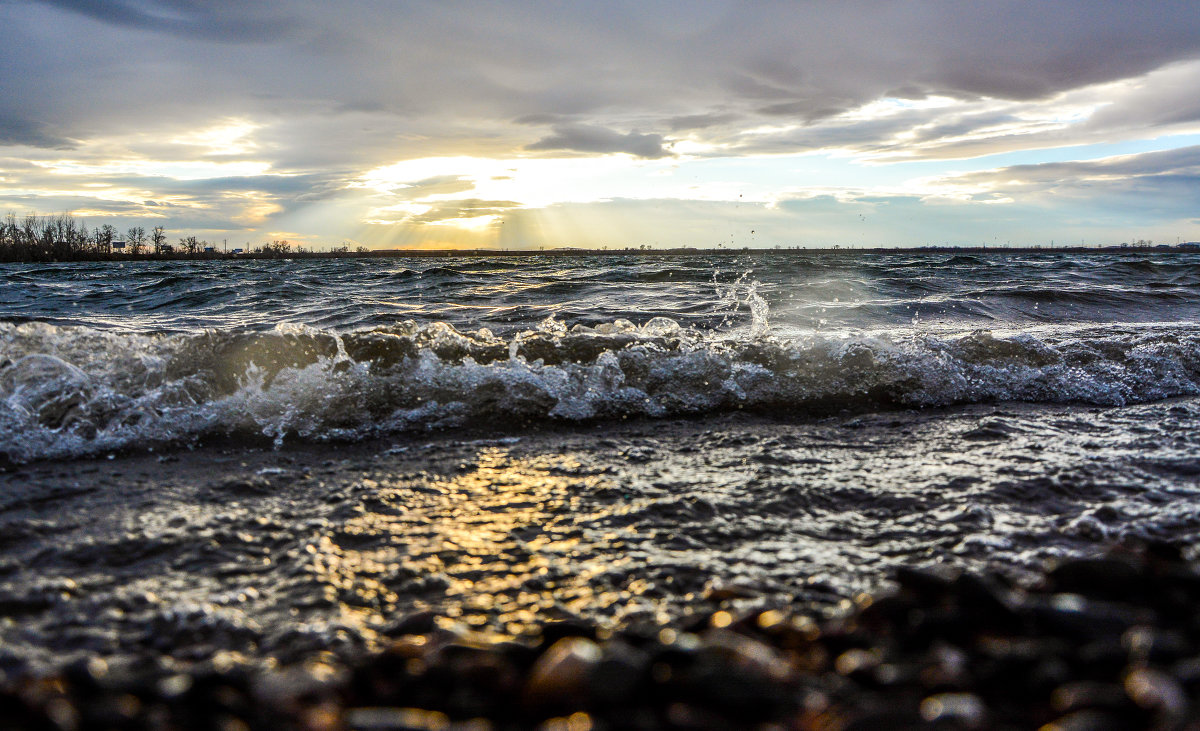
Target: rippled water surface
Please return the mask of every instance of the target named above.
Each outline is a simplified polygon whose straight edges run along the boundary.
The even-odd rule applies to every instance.
[[[519,427],[534,422],[713,414],[737,409],[791,415],[1008,401],[1121,405],[1195,394],[1200,353],[1200,255],[1179,253],[922,255],[790,252],[749,255],[365,259],[7,265],[0,269],[0,436],[9,459],[23,460],[234,435],[307,440],[348,439],[443,426]]]
[[[738,256],[655,256],[269,260],[1,265],[0,318],[119,329],[132,332],[194,331],[209,328],[268,330],[285,321],[339,332],[392,325],[398,321],[443,322],[465,331],[485,327],[500,333],[531,327],[551,316],[567,324],[593,326],[624,318],[639,322],[655,317],[669,317],[684,326],[719,328],[751,298],[750,283],[769,308],[773,325],[779,328],[886,328],[907,325],[917,316],[929,323],[964,328],[1063,322],[1131,322],[1195,320],[1200,311],[1200,254],[1170,252],[1094,254],[1013,253],[985,254],[759,253]]]
[[[710,256],[464,258],[13,265],[0,266],[0,552],[0,601],[20,618],[0,628],[0,639],[24,656],[53,664],[72,653],[135,654],[149,650],[200,658],[224,650],[285,656],[346,644],[368,644],[406,613],[427,609],[477,628],[513,633],[549,618],[579,615],[608,622],[667,621],[727,603],[827,607],[880,584],[897,564],[952,564],[1018,572],[1127,537],[1175,542],[1194,556],[1200,522],[1200,255],[1152,252],[955,254],[785,253]]]

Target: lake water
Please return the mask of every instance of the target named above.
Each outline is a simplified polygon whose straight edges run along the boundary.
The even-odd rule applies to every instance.
[[[1121,406],[1195,394],[1200,388],[1200,255],[1170,253],[945,255],[791,254],[661,257],[395,259],[3,265],[0,271],[0,442],[12,460],[57,457],[230,435],[306,440],[349,439],[432,427],[488,425],[502,431],[532,423],[716,414],[738,409],[786,416],[1013,401]]]
[[[370,640],[398,617],[425,608],[479,627],[509,633],[566,613],[619,625],[648,617],[667,621],[727,599],[763,606],[827,607],[884,583],[895,566],[944,564],[1021,573],[1056,557],[1093,553],[1124,537],[1172,541],[1194,556],[1200,518],[1200,254],[1003,252],[989,255],[766,252],[736,255],[163,262],[0,266],[0,446],[8,472],[0,475],[6,546],[0,561],[0,601],[34,608],[0,634],[17,655],[56,664],[72,652],[209,654],[226,649],[268,656]]]

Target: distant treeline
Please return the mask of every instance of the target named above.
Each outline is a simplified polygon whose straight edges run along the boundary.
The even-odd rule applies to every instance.
[[[254,259],[363,257],[380,258],[407,257],[522,257],[539,256],[562,257],[595,256],[726,256],[770,254],[797,255],[856,255],[866,252],[882,254],[969,253],[993,254],[1006,252],[1103,253],[1157,251],[1200,252],[1200,242],[1156,246],[1146,239],[1114,246],[1077,246],[1041,247],[979,246],[851,247],[807,248],[795,246],[782,248],[704,248],[684,247],[656,249],[645,246],[609,249],[564,248],[514,249],[403,249],[371,250],[361,245],[354,249],[344,246],[316,251],[280,239],[253,247],[247,246],[228,249],[191,236],[180,237],[170,244],[164,227],[156,226],[148,232],[141,226],[130,227],[122,237],[114,226],[106,224],[91,230],[68,213],[47,216],[30,214],[20,219],[10,212],[0,223],[0,262],[45,262],[147,259],[177,259],[182,260],[248,258]]]
[[[15,262],[88,261],[122,258],[171,259],[222,258],[233,255],[276,258],[294,256],[317,255],[301,246],[294,246],[286,240],[277,240],[254,247],[241,247],[229,252],[194,236],[179,237],[178,242],[170,243],[165,228],[157,225],[148,232],[141,226],[130,227],[123,236],[114,226],[107,224],[91,229],[68,213],[47,216],[32,214],[19,218],[10,212],[0,223],[0,261]],[[351,253],[348,245],[318,254],[325,256]],[[354,253],[366,253],[366,247],[359,247]]]

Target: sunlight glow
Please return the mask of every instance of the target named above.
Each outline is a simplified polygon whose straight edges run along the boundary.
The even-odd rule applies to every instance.
[[[217,162],[202,160],[186,160],[160,161],[145,159],[132,159],[88,163],[69,160],[34,162],[37,166],[57,175],[79,177],[95,176],[136,175],[151,178],[171,178],[176,180],[189,181],[228,177],[240,177],[264,175],[270,171],[271,164],[259,161],[237,161]]]
[[[204,148],[204,153],[210,155],[236,155],[248,153],[257,148],[258,144],[247,138],[263,126],[249,121],[239,119],[226,121],[217,125],[176,137],[169,141],[175,144]]]
[[[471,231],[479,231],[487,228],[495,224],[501,217],[496,214],[478,216],[447,219],[431,222],[431,225],[444,226],[450,226]]]
[[[157,136],[121,132],[66,148],[27,149],[0,160],[0,210],[28,211],[32,199],[41,210],[66,210],[123,224],[176,218],[184,228],[200,220],[215,223],[197,234],[222,237],[232,230],[250,239],[283,229],[338,243],[352,238],[369,246],[434,247],[499,246],[518,248],[599,245],[732,245],[743,221],[763,217],[743,228],[759,231],[751,245],[794,241],[813,242],[813,230],[836,243],[836,231],[859,236],[858,206],[870,206],[872,198],[901,198],[932,207],[914,216],[934,221],[944,214],[937,203],[1022,204],[1049,200],[1068,184],[1026,180],[1022,170],[1000,175],[1007,167],[1077,161],[1200,145],[1200,125],[1174,114],[1166,102],[1175,91],[1200,79],[1200,61],[1170,65],[1138,77],[1080,87],[1040,99],[931,96],[921,98],[879,97],[837,114],[810,121],[773,115],[739,115],[732,109],[717,123],[671,137],[668,156],[650,159],[620,152],[530,151],[528,129],[512,145],[494,144],[495,155],[449,153],[403,160],[404,146],[342,177],[334,176],[302,196],[284,178],[314,173],[291,158],[273,159],[283,120],[233,115],[188,127],[172,126]],[[1088,177],[1099,189],[1120,191],[1121,177],[1092,170]],[[828,216],[842,218],[819,229],[797,210],[828,210]],[[1132,124],[1147,109],[1165,120],[1152,128]],[[475,150],[481,147],[445,145],[440,150]],[[770,221],[777,239],[765,240]]]
[[[839,120],[873,120],[893,116],[903,111],[910,110],[939,109],[962,105],[961,101],[949,97],[936,95],[915,99],[904,99],[893,97],[885,97],[868,103],[838,116]]]
[[[644,161],[621,155],[584,158],[528,158],[494,159],[462,156],[426,158],[403,161],[368,171],[354,186],[413,200],[447,200],[463,196],[439,191],[421,195],[422,186],[448,178],[468,182],[471,197],[514,201],[524,206],[543,206],[566,201],[587,202],[608,199],[613,191],[602,183],[605,177],[632,170],[658,169],[671,165],[673,161]]]

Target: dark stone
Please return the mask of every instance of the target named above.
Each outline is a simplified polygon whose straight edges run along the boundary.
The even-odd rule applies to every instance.
[[[840,727],[844,731],[878,731],[882,728],[897,731],[916,731],[929,729],[930,725],[914,712],[879,709],[857,715]]]
[[[433,632],[436,627],[435,621],[438,615],[431,611],[422,611],[405,616],[386,625],[382,632],[387,636],[421,635]]]
[[[1044,731],[1128,731],[1139,726],[1132,725],[1129,719],[1121,715],[1106,711],[1090,709],[1067,714],[1061,717],[1043,727]]]
[[[1195,647],[1182,631],[1150,627],[1133,627],[1120,637],[1121,648],[1126,651],[1130,663],[1140,665],[1151,663],[1159,665],[1168,665],[1188,655]]]
[[[1129,661],[1129,653],[1118,636],[1106,635],[1086,643],[1078,651],[1079,665],[1079,672],[1082,677],[1100,679],[1117,677]]]
[[[450,722],[447,716],[440,712],[411,708],[378,707],[347,708],[344,718],[346,728],[350,731],[431,731],[432,729],[447,728]]]
[[[1051,698],[1052,705],[1057,712],[1065,715],[1086,709],[1096,709],[1127,713],[1134,709],[1122,686],[1115,683],[1109,683],[1086,681],[1074,681],[1061,686],[1054,691]]]
[[[913,594],[921,600],[929,601],[939,599],[949,593],[960,572],[944,566],[925,568],[909,566],[899,566],[895,572],[895,579],[902,590]]]
[[[971,574],[962,574],[952,583],[964,612],[980,625],[980,631],[995,631],[1008,632],[1015,631],[1022,625],[1022,618],[1018,611],[1019,601],[1007,588],[1000,585],[995,579]]]
[[[1029,606],[1031,617],[1037,630],[1044,633],[1064,636],[1086,641],[1108,635],[1119,635],[1134,625],[1153,623],[1154,613],[1146,608],[1136,608],[1130,605],[1092,600],[1077,594],[1056,594],[1046,599],[1039,599]]]
[[[229,658],[189,664],[151,652],[131,670],[115,671],[94,658],[63,667],[59,676],[38,676],[11,651],[0,655],[0,714],[5,728],[235,728],[264,729],[339,728],[369,731],[439,728],[480,718],[495,728],[531,728],[575,723],[601,728],[742,728],[746,727],[948,729],[1023,728],[1069,729],[1184,728],[1200,706],[1200,652],[1192,567],[1165,554],[1127,549],[1117,555],[1119,583],[1149,587],[1146,594],[1121,596],[1089,588],[1110,564],[1077,562],[1023,591],[997,577],[910,569],[897,571],[898,592],[858,603],[860,611],[819,621],[788,615],[788,609],[699,615],[664,626],[651,621],[610,632],[576,617],[544,625],[541,632],[505,642],[464,630],[439,629],[432,611],[408,615],[386,626],[382,651],[332,654],[316,646],[296,649],[293,667],[270,671]],[[224,637],[151,625],[145,643],[183,656],[193,642],[229,647],[255,638]],[[63,647],[86,647],[78,628],[63,628]]]
[[[603,657],[600,647],[590,639],[577,636],[563,637],[549,647],[537,660],[529,672],[524,685],[523,696],[526,707],[538,710],[567,713],[587,708],[592,675]]]
[[[1046,578],[1049,586],[1053,592],[1077,594],[1087,597],[1122,600],[1141,595],[1146,589],[1146,576],[1135,561],[1114,557],[1072,559],[1061,562],[1051,569]]]
[[[602,658],[592,671],[592,692],[597,703],[602,705],[627,706],[643,698],[649,682],[649,672],[650,658],[647,653],[624,642],[614,641],[605,646]]]
[[[564,638],[571,637],[581,637],[593,640],[597,638],[595,625],[580,619],[567,619],[544,624],[541,629],[541,643],[547,647]]]

